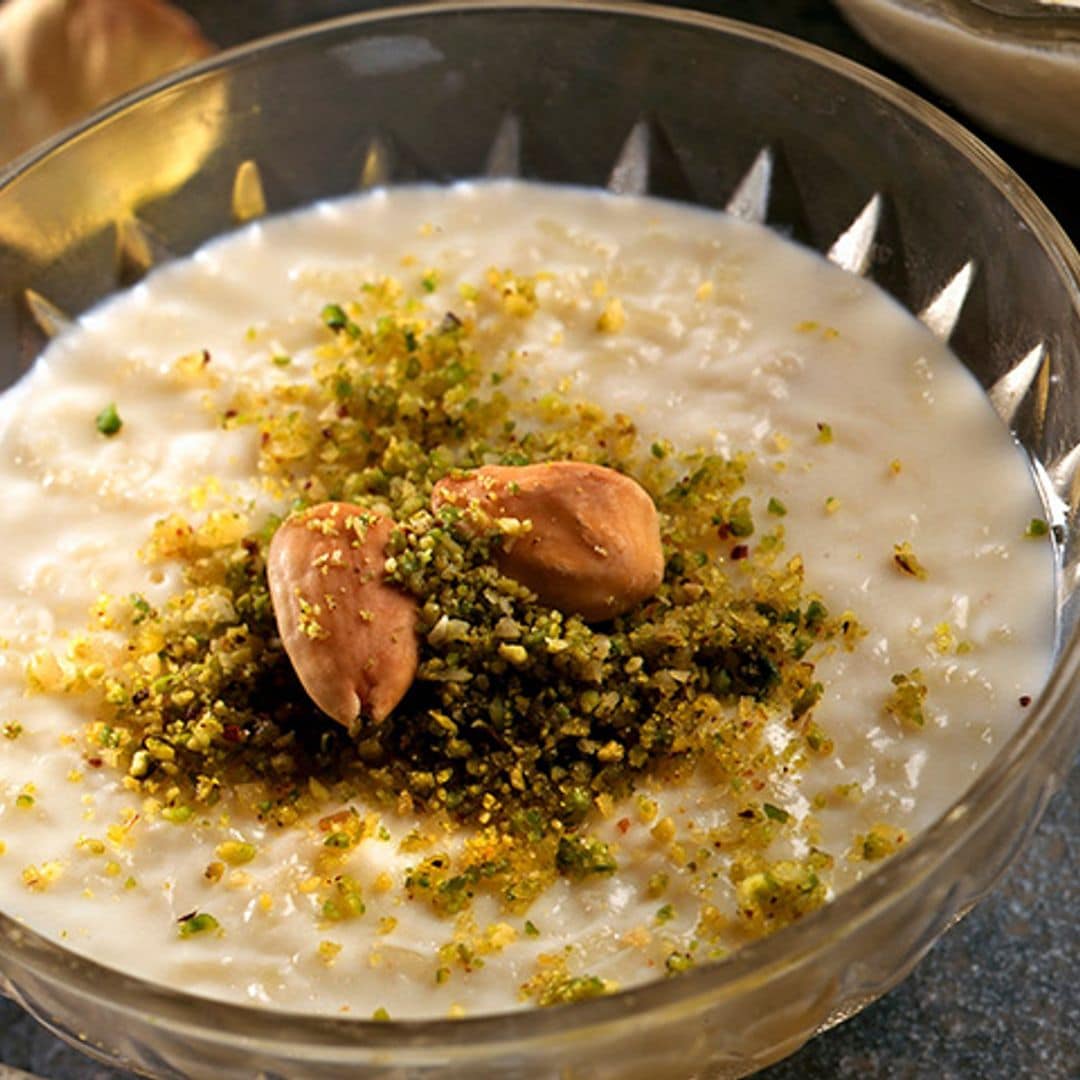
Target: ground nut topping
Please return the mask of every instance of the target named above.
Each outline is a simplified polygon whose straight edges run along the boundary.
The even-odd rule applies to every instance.
[[[907,844],[954,800],[1000,745],[1041,686],[1051,647],[1053,599],[1049,532],[1022,461],[969,379],[931,336],[870,287],[755,227],[661,203],[514,183],[397,191],[330,205],[251,228],[157,274],[62,337],[0,410],[0,467],[10,494],[0,515],[12,551],[0,571],[0,601],[9,635],[0,654],[0,695],[7,706],[0,759],[0,904],[32,925],[116,966],[217,997],[300,1010],[392,1018],[558,1005],[681,972],[803,918]]]

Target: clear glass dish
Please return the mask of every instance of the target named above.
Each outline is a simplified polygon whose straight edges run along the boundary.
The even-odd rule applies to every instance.
[[[835,0],[850,22],[878,49],[902,63],[994,133],[1047,157],[1080,167],[1080,118],[1075,105],[1080,96],[1080,4],[1075,0]]]
[[[1061,229],[1015,174],[969,134],[913,95],[843,59],[773,33],[702,15],[621,3],[476,3],[403,9],[342,19],[226,53],[127,100],[0,175],[0,364],[7,384],[30,364],[57,321],[104,298],[152,258],[188,252],[260,207],[258,186],[275,212],[369,184],[507,174],[661,194],[756,217],[877,281],[952,343],[1035,461],[1060,542],[1060,635],[1055,673],[1021,729],[945,817],[868,880],[791,928],[684,976],[561,1008],[457,1020],[386,1023],[295,1015],[211,1002],[132,978],[74,955],[0,914],[0,965],[6,990],[45,1023],[95,1056],[155,1076],[608,1076],[744,1075],[793,1051],[816,1032],[852,1014],[902,979],[940,934],[987,891],[1028,836],[1080,742],[1076,503],[1080,495],[1080,259]]]

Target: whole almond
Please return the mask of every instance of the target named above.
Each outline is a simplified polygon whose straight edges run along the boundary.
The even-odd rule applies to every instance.
[[[270,545],[267,570],[269,586],[278,628],[287,653],[304,688],[317,706],[338,722],[353,730],[361,714],[377,722],[383,721],[410,688],[418,665],[415,600],[385,582],[385,547],[394,523],[384,516],[348,503],[328,502],[296,514],[280,526]]]
[[[505,534],[495,558],[502,572],[530,588],[543,603],[591,621],[601,621],[623,613],[655,593],[662,580],[664,565],[657,511],[648,493],[632,479],[612,469],[581,462],[561,461],[525,466],[489,466],[439,480],[432,494],[433,510],[448,504],[459,507],[478,528],[495,527]],[[506,529],[506,518],[529,524],[523,528]]]

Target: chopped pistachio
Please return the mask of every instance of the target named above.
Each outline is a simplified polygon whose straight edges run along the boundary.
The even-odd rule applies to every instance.
[[[903,724],[920,728],[925,726],[926,718],[924,704],[928,691],[920,670],[916,668],[908,673],[897,673],[892,676],[891,681],[894,688],[885,703],[885,712]]]
[[[670,921],[675,918],[675,910],[671,904],[666,904],[657,910],[654,918],[656,923],[661,925]]]
[[[87,746],[103,767],[120,769],[165,822],[201,829],[218,800],[235,800],[273,828],[304,827],[327,801],[353,798],[476,828],[476,844],[441,860],[434,844],[420,836],[405,889],[441,916],[458,917],[482,894],[520,921],[536,896],[561,876],[586,880],[615,871],[615,852],[586,830],[622,799],[654,778],[704,765],[729,789],[738,789],[769,754],[763,716],[787,716],[814,753],[829,753],[831,740],[808,716],[824,691],[814,676],[815,649],[854,644],[861,631],[850,612],[836,618],[803,592],[803,562],[785,557],[782,526],[750,545],[756,527],[745,485],[750,459],[641,441],[632,421],[571,397],[564,385],[511,401],[518,358],[487,355],[472,323],[478,311],[528,319],[540,306],[536,280],[493,269],[455,312],[428,323],[424,304],[390,279],[368,282],[354,302],[326,304],[320,315],[326,333],[312,367],[288,363],[272,344],[269,359],[283,369],[263,395],[237,385],[220,424],[257,432],[260,474],[278,506],[264,521],[227,506],[191,520],[178,512],[156,523],[140,554],[148,564],[178,567],[184,584],[160,609],[133,595],[109,632],[126,637],[122,655],[99,641],[74,660],[41,659],[27,670],[35,689],[100,692]],[[385,574],[418,602],[419,679],[388,723],[359,726],[354,739],[316,714],[297,683],[280,643],[266,584],[267,546],[291,508],[335,498],[390,515],[398,524],[387,546]],[[497,568],[496,552],[527,535],[527,522],[504,518],[487,531],[465,529],[467,514],[429,511],[431,487],[449,473],[487,463],[531,464],[555,460],[601,463],[632,474],[652,496],[663,523],[666,567],[655,601],[597,626],[548,608]],[[347,818],[321,823],[312,846],[321,871],[300,886],[314,898],[319,922],[334,923],[365,914],[360,883],[341,872],[363,836],[390,837],[378,824]],[[692,860],[655,801],[642,794],[624,827],[647,828],[672,860]],[[255,849],[241,840],[221,844],[207,881],[233,880]],[[566,975],[555,997],[608,989],[604,981]],[[626,313],[609,297],[598,330],[615,333]],[[317,597],[308,616],[313,637],[322,629]],[[370,886],[383,893],[395,886],[387,873]],[[773,498],[767,513],[782,518],[787,508]],[[768,811],[759,810],[753,829],[769,826]]]
[[[879,861],[893,854],[908,841],[906,830],[885,824],[875,824],[867,834],[856,836],[851,856],[858,860]]]
[[[242,865],[253,860],[258,852],[254,844],[240,841],[225,841],[217,846],[216,853],[219,858],[230,865],[235,866]]]
[[[594,874],[602,874],[613,873],[617,868],[617,864],[607,844],[593,837],[566,836],[560,839],[556,855],[556,864],[560,872],[570,877],[582,878]]]
[[[694,965],[692,957],[686,953],[676,951],[669,954],[665,959],[665,969],[668,974],[675,975],[680,974],[691,969]]]
[[[920,580],[925,580],[928,576],[926,570],[915,554],[910,543],[906,541],[893,546],[893,562],[902,573]]]
[[[221,927],[218,921],[212,914],[204,912],[194,912],[178,919],[178,933],[181,938],[190,938],[197,935],[217,930]]]
[[[119,415],[115,403],[108,403],[97,415],[95,422],[96,427],[99,433],[106,437],[112,437],[119,433],[123,425],[123,421]]]

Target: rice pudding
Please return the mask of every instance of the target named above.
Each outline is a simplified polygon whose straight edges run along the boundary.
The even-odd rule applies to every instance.
[[[952,804],[1013,731],[1049,672],[1054,630],[1053,556],[1029,469],[976,384],[942,344],[880,291],[760,227],[664,202],[513,182],[394,190],[333,202],[247,227],[166,268],[81,318],[3,398],[4,562],[0,590],[6,637],[0,663],[6,734],[0,766],[0,905],[35,929],[107,965],[211,997],[310,1012],[403,1017],[471,1014],[566,1001],[686,970],[803,916],[871,871]],[[431,487],[454,470],[570,458],[613,466],[641,481],[660,511],[666,563],[660,592],[618,619],[583,622],[516,590],[431,511]],[[292,509],[342,498],[391,517],[403,529],[385,572],[421,606],[419,677],[383,725],[345,733],[298,690],[266,610],[265,547]],[[443,544],[451,589],[443,591],[421,554]]]

